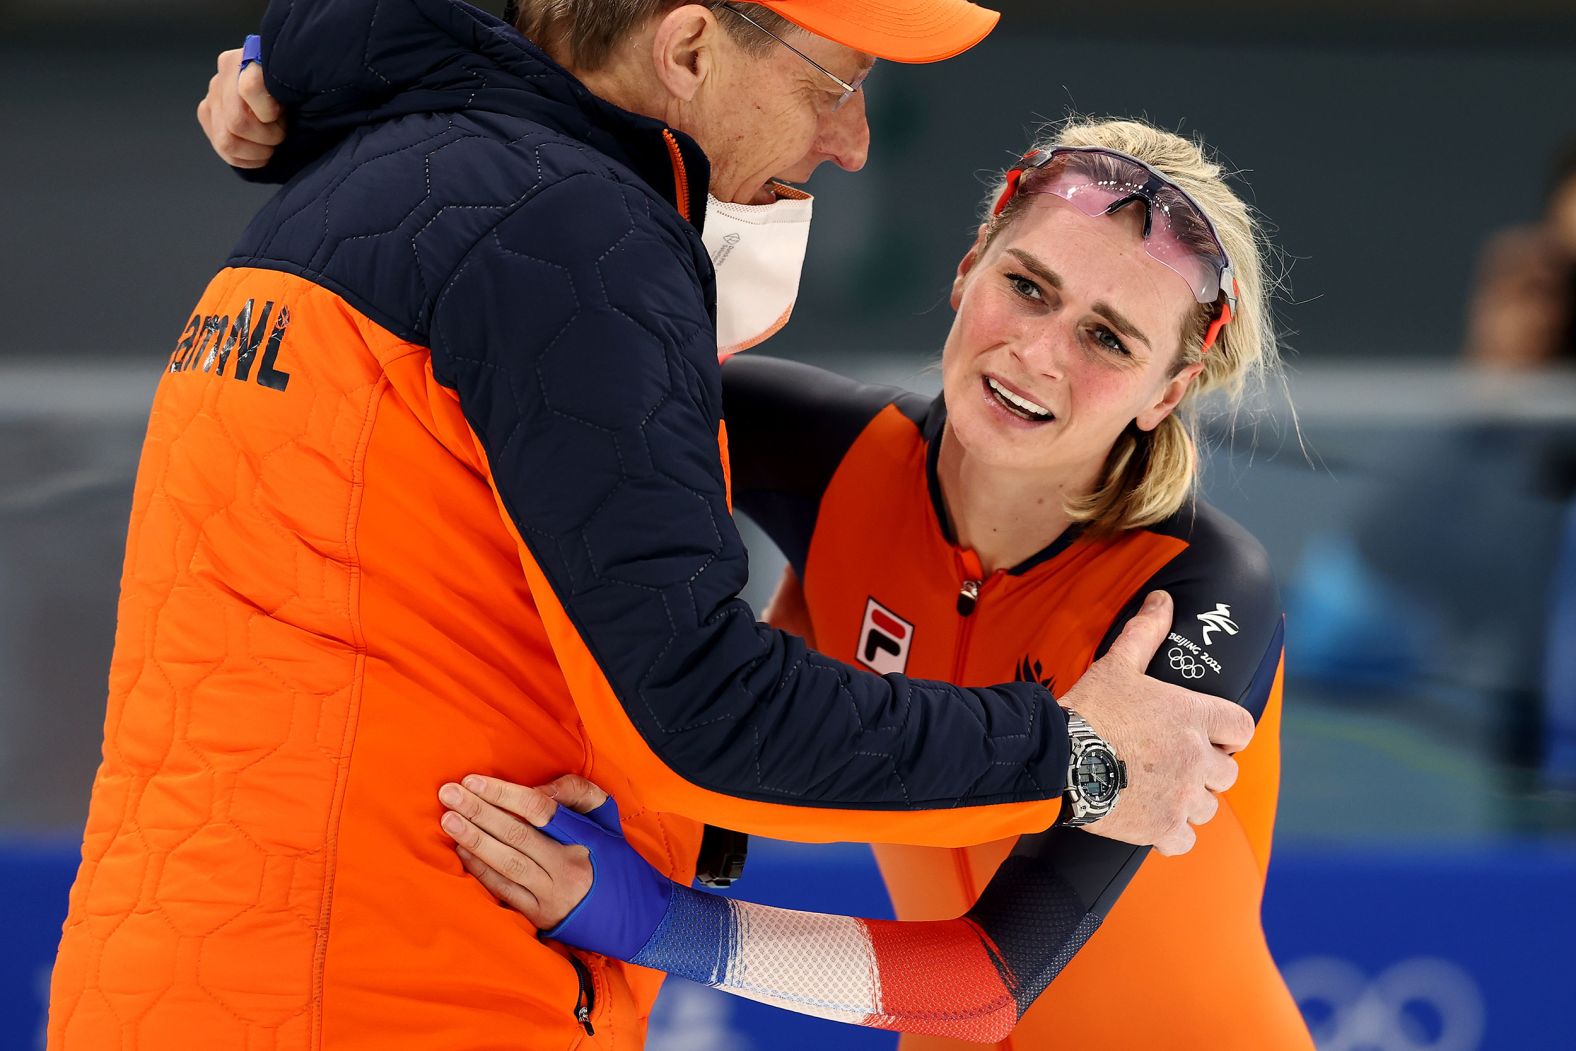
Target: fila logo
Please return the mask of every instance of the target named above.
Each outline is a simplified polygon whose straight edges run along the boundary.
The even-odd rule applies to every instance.
[[[856,656],[861,663],[880,674],[901,673],[905,671],[913,637],[914,626],[880,604],[873,597],[868,599],[857,647]]]
[[[1197,619],[1204,624],[1203,633],[1204,642],[1206,646],[1212,644],[1212,631],[1223,631],[1228,635],[1233,636],[1238,633],[1238,625],[1230,619],[1229,605],[1218,603],[1214,611],[1198,614]]]

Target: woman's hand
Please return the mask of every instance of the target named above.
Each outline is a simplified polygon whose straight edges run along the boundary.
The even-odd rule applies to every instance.
[[[560,803],[584,814],[608,800],[607,793],[584,779],[570,774],[538,789],[471,774],[462,784],[444,784],[438,797],[447,809],[440,824],[454,842],[463,866],[504,904],[517,910],[540,929],[550,929],[563,921],[591,888],[593,875],[587,846],[561,844],[538,830],[550,821]]]
[[[265,88],[261,64],[253,63],[241,72],[242,48],[221,53],[217,60],[217,72],[210,81],[207,94],[197,106],[197,118],[213,149],[230,166],[246,169],[260,168],[267,163],[286,135],[282,108]]]
[[[624,839],[616,805],[602,790],[579,776],[568,775],[539,790],[491,778],[471,774],[460,784],[444,784],[438,796],[447,809],[440,822],[443,829],[455,842],[463,866],[503,903],[517,910],[548,936],[586,950],[629,961],[644,947],[667,911],[675,884],[645,861]]]

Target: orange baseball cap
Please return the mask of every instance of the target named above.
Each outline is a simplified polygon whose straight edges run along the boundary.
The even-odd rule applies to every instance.
[[[1000,14],[964,0],[755,0],[762,5],[811,33],[884,60],[911,63],[929,63],[953,57],[980,42],[995,27]]]

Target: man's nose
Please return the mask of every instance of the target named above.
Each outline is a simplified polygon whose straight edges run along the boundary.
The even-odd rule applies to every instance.
[[[827,114],[823,119],[816,145],[819,152],[847,171],[856,172],[863,168],[868,157],[870,134],[865,105],[865,94],[862,90],[857,92],[840,108]]]

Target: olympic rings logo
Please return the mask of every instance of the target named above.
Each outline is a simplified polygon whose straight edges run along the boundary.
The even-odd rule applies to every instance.
[[[1371,980],[1348,960],[1318,956],[1300,959],[1283,968],[1283,976],[1322,1051],[1478,1051],[1486,1029],[1484,996],[1476,980],[1456,963],[1436,957],[1414,957],[1396,962]]]
[[[1168,656],[1170,667],[1188,679],[1199,679],[1205,674],[1206,668],[1191,655],[1185,652],[1178,647],[1172,647],[1169,651]]]

